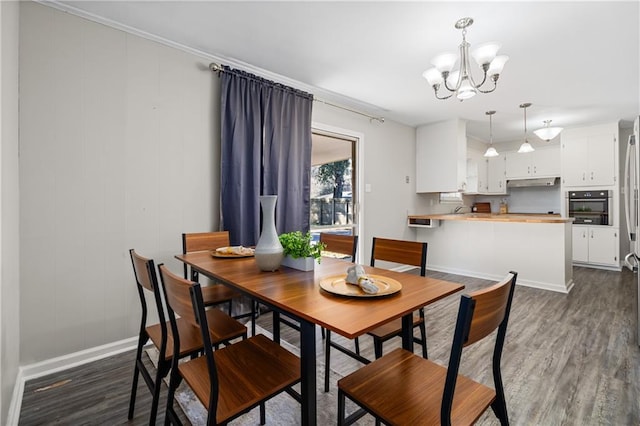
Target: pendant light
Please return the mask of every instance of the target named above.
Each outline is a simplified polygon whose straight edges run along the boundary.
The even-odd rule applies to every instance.
[[[496,113],[496,111],[491,110],[493,111],[487,111],[485,114],[489,116],[490,126],[490,134],[489,132],[490,139],[490,143],[488,148],[484,154],[484,157],[494,157],[499,156],[499,154],[495,148],[493,147],[492,134],[492,115]]]
[[[544,120],[545,127],[534,131],[535,134],[541,139],[548,142],[555,138],[564,129],[560,127],[550,127],[552,120]]]
[[[524,103],[520,105],[520,108],[523,108],[524,114],[524,141],[517,152],[520,153],[527,153],[532,152],[535,150],[529,142],[528,143],[527,136],[526,113],[526,108],[527,108],[533,104],[530,103]]]

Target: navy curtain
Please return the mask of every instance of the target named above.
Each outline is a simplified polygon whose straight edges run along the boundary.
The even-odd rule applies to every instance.
[[[311,141],[311,115],[313,98],[310,94],[260,78],[245,72],[225,67],[221,75],[221,218],[222,229],[229,230],[231,245],[256,245],[260,232],[260,195],[278,195],[276,210],[276,226],[278,233],[299,230],[305,232],[309,230]]]

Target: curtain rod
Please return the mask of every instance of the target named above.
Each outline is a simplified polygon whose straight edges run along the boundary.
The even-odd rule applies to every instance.
[[[371,121],[375,120],[381,123],[384,123],[385,119],[384,117],[379,117],[370,115],[350,108],[328,102],[324,100],[320,99],[314,97],[314,101],[323,103],[323,104],[344,110],[360,115],[367,117]],[[209,69],[214,72],[224,72],[224,69],[222,65],[213,62],[209,64]]]

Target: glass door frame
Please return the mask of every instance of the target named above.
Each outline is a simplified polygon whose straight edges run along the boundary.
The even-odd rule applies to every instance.
[[[364,134],[351,130],[341,128],[321,123],[312,122],[312,133],[333,137],[353,142],[352,167],[355,171],[352,180],[355,179],[355,186],[352,184],[353,214],[353,230],[354,234],[359,236],[356,257],[356,262],[359,264],[364,257],[362,253],[362,247],[364,247],[364,229],[363,222],[364,200],[364,160]]]

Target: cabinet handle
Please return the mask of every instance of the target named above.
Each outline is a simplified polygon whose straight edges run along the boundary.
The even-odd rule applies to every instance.
[[[595,179],[594,178],[594,173],[592,170],[591,175],[591,180]]]
[[[531,167],[529,166],[528,165],[527,174],[531,174]]]
[[[586,180],[586,176],[585,172],[583,172],[582,179],[584,182]]]
[[[591,238],[593,239],[594,238],[593,231],[592,229],[591,231]]]
[[[537,166],[535,166],[533,167],[534,173],[535,174],[537,174]]]

